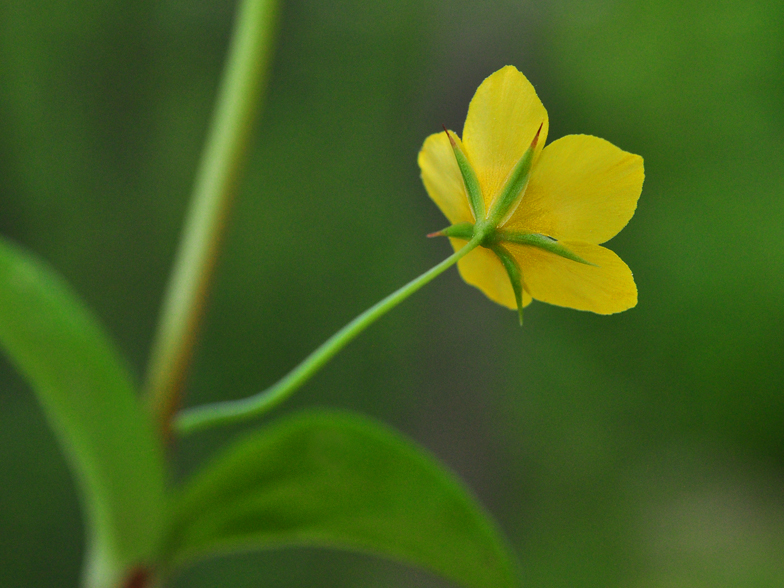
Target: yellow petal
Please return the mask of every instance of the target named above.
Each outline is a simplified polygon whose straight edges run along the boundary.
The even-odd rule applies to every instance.
[[[506,247],[518,262],[522,271],[526,287],[534,299],[556,305],[603,314],[611,314],[626,310],[637,305],[637,289],[630,269],[615,253],[601,246],[580,242],[561,241],[563,245],[585,260],[596,265],[592,266],[573,261],[534,247],[505,243]]]
[[[514,66],[506,66],[485,79],[476,92],[470,104],[463,134],[463,144],[477,174],[482,189],[487,211],[493,200],[503,186],[508,175],[530,145],[540,125],[543,124],[534,161],[545,144],[548,130],[547,113],[530,82]]]
[[[475,222],[471,211],[458,164],[446,133],[432,134],[426,139],[418,157],[423,182],[429,195],[452,224],[464,222]]]
[[[570,135],[555,141],[546,147],[532,169],[530,182],[521,203],[504,228],[514,230],[539,233],[559,239],[577,240],[597,244],[605,242],[617,234],[633,216],[644,179],[643,161],[641,157],[624,151],[600,138],[583,135]]]
[[[478,288],[493,301],[514,310],[517,308],[514,292],[507,273],[497,256],[487,248],[479,247],[468,254],[458,262],[458,269],[463,279],[469,284]],[[466,244],[464,240],[450,239],[456,252]],[[532,300],[531,296],[524,289],[523,296],[523,306],[527,306]]]

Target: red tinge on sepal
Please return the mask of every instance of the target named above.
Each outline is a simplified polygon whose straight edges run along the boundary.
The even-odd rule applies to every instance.
[[[530,148],[533,149],[537,146],[538,141],[541,130],[543,126],[543,121],[540,125],[532,142]]]
[[[442,127],[444,130],[453,148],[456,147],[456,144],[450,133],[444,124]]]
[[[441,231],[439,231],[431,233],[426,235],[427,238],[432,238],[437,237],[444,236],[443,230]]]

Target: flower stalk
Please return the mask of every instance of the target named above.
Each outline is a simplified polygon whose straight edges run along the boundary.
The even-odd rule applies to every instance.
[[[262,415],[288,398],[352,340],[371,324],[457,262],[481,244],[481,238],[474,238],[463,247],[446,259],[388,296],[355,318],[314,351],[295,368],[275,384],[258,394],[241,400],[227,401],[197,407],[181,411],[174,421],[175,432],[180,435],[185,435],[205,429],[247,420]]]

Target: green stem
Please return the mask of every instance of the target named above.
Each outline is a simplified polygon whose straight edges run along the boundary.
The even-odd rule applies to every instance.
[[[192,355],[197,333],[228,215],[244,164],[258,113],[270,63],[278,5],[277,0],[240,0],[232,40],[212,122],[196,178],[194,189],[174,267],[163,304],[146,376],[146,399],[164,437],[168,437],[172,417],[180,402],[181,390]]]
[[[309,379],[335,355],[368,326],[426,284],[442,273],[480,244],[481,239],[474,237],[468,244],[440,263],[391,294],[355,318],[320,346],[295,368],[275,384],[260,393],[244,399],[216,403],[182,411],[174,420],[174,430],[181,435],[186,435],[204,429],[246,420],[261,415],[281,403],[290,396]]]

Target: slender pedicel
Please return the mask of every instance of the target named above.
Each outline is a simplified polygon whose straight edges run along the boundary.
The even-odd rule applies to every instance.
[[[480,245],[480,239],[475,238],[443,261],[388,296],[361,314],[337,332],[290,372],[275,384],[258,394],[241,400],[220,402],[184,410],[177,415],[173,423],[175,431],[180,435],[186,435],[199,430],[246,420],[263,414],[284,401],[306,382],[336,354],[368,326]]]

